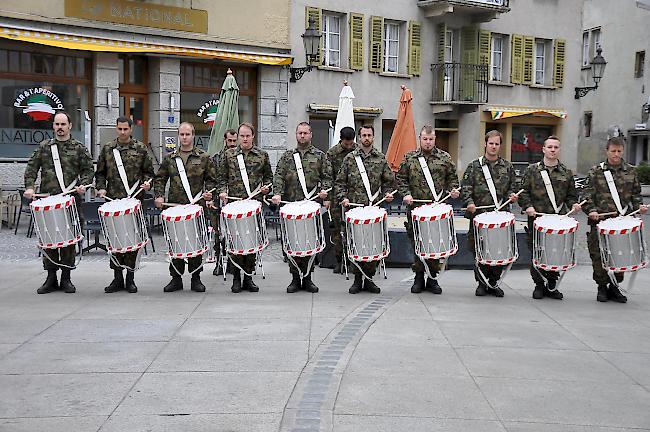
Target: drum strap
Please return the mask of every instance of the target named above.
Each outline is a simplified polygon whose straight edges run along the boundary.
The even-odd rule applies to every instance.
[[[129,186],[128,179],[123,163],[120,152],[117,148],[113,148],[113,155],[117,166],[118,172],[126,193],[129,197],[133,192],[139,183],[136,183],[131,189]]]
[[[252,194],[250,187],[250,183],[249,179],[244,160],[243,154],[239,154],[238,156],[237,154],[237,160],[240,172],[245,188],[247,195],[250,197]],[[304,179],[304,174],[303,176],[303,181]]]
[[[487,162],[483,163],[483,157],[479,157],[479,163],[481,164],[483,173],[490,193],[497,209],[499,206],[499,204],[495,186],[490,172],[489,167]]]
[[[55,143],[50,145],[52,157],[53,158],[55,173],[61,190],[63,193],[66,189],[64,182],[64,178],[57,144]]]
[[[191,190],[184,165],[182,158],[177,156],[175,159],[180,178],[184,189],[190,203],[194,202]]]
[[[312,191],[308,193],[306,183],[303,167],[300,154],[298,151],[293,153],[293,157],[298,177],[305,199],[309,200],[315,192],[317,187],[315,187]]]
[[[547,194],[556,214],[558,214],[560,209],[557,204],[555,195],[551,180],[547,170],[545,169],[541,169],[540,165],[540,174],[544,183],[546,190]]]
[[[625,215],[626,211],[627,213],[628,205],[624,209],[622,206],[616,185],[610,170],[604,170],[604,163],[599,164],[603,170],[603,173],[607,182],[608,187],[613,200],[620,215]]]
[[[443,191],[441,190],[440,194],[436,193],[435,185],[430,172],[426,159],[423,157],[418,157],[418,160],[426,180],[428,186],[432,194],[435,202],[439,201]]]
[[[361,158],[359,155],[355,156],[355,161],[359,170],[365,190],[369,200],[369,205],[372,205],[372,203],[375,199],[379,193],[379,189],[373,196],[369,180],[365,167]]]

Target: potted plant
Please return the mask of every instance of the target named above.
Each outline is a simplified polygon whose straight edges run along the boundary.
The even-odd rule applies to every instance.
[[[637,167],[637,175],[642,187],[642,196],[650,196],[650,165],[645,161],[640,163]]]

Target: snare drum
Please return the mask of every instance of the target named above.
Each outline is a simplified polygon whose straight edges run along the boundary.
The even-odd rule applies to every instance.
[[[121,253],[139,250],[149,242],[149,240],[146,224],[142,210],[141,202],[134,198],[124,198],[104,203],[98,208],[98,212],[103,234],[106,240],[108,251],[112,253]]]
[[[68,195],[54,195],[30,202],[30,206],[32,213],[34,222],[34,226],[38,239],[40,248],[45,249],[56,249],[66,247],[78,243],[83,237],[74,196]]]
[[[161,216],[163,223],[163,232],[168,245],[168,256],[175,259],[189,258],[199,256],[206,252],[209,248],[208,237],[203,208],[199,205],[187,204],[168,208],[162,211]]]
[[[222,208],[221,212],[222,232],[225,238],[225,247],[228,253],[239,255],[245,255],[257,253],[264,249],[269,243],[262,214],[262,207],[260,201],[250,200],[233,201],[227,204]]]
[[[412,210],[411,215],[415,245],[415,252],[417,256],[426,259],[436,259],[445,258],[455,254],[458,250],[458,246],[453,221],[453,207],[447,204],[429,204],[418,207]]]
[[[630,216],[619,216],[619,217],[608,219],[601,222],[597,225],[602,263],[605,270],[616,272],[623,272],[634,271],[647,266],[648,262],[645,243],[643,236],[643,220]]]
[[[476,260],[480,264],[492,266],[501,266],[513,263],[518,257],[518,252],[515,234],[515,215],[509,212],[492,211],[480,214],[473,219],[475,239]]]
[[[575,253],[576,232],[578,228],[578,221],[570,217],[555,215],[545,215],[535,219],[533,224],[533,264],[536,267],[545,270],[558,272],[567,270],[576,266]]]
[[[377,261],[386,257],[390,252],[387,223],[387,214],[385,209],[374,206],[368,206],[364,207],[357,207],[346,212],[345,216],[347,237],[348,257],[355,261]]]
[[[311,256],[321,252],[325,247],[324,233],[320,213],[320,205],[313,201],[299,201],[286,204],[280,210],[280,217],[283,245],[283,249],[287,255],[299,257]]]

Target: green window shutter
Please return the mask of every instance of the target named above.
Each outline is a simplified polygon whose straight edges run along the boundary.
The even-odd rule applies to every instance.
[[[445,41],[447,28],[446,23],[443,22],[438,24],[437,28],[438,42],[438,53],[437,58],[439,66],[434,70],[436,75],[434,76],[434,80],[436,80],[436,87],[437,91],[436,94],[437,100],[444,101],[444,77],[445,73],[444,66],[442,66],[445,62]]]
[[[523,70],[522,74],[523,78],[523,84],[529,85],[533,84],[533,67],[535,59],[534,58],[534,38],[530,36],[523,36]]]
[[[445,22],[438,24],[437,28],[438,38],[438,63],[445,63],[444,53],[445,55],[445,41],[447,28]]]
[[[478,65],[479,43],[479,32],[478,27],[463,27],[461,30],[461,63],[464,65]],[[475,91],[476,80],[478,76],[476,69],[468,66],[461,66],[460,85],[459,91],[461,100],[468,101],[474,97]]]
[[[363,57],[364,53],[363,52],[364,18],[363,14],[351,13],[349,21],[350,28],[349,33],[350,34],[349,61],[350,68],[354,70],[363,70],[364,59]]]
[[[322,10],[319,8],[306,6],[305,10],[305,28],[308,28],[309,24],[309,19],[313,17],[315,21],[315,29],[322,32]],[[322,64],[322,54],[323,38],[321,38],[318,59],[310,64],[313,66],[317,66]]]
[[[375,16],[371,16],[370,21],[370,46],[369,71],[374,72],[381,72],[383,69],[383,50],[384,28],[384,21],[383,17]]]
[[[566,40],[562,39],[556,39],[554,42],[554,65],[553,82],[554,86],[559,88],[563,87],[564,79],[565,57],[566,44]]]
[[[523,36],[513,34],[511,40],[511,83],[516,84],[522,84],[523,80],[522,74],[523,68]]]
[[[409,47],[408,51],[409,53],[407,70],[409,75],[419,76],[421,67],[421,23],[414,21],[409,21]]]

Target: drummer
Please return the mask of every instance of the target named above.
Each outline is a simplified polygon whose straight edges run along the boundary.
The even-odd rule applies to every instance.
[[[335,183],[335,191],[337,200],[347,209],[352,202],[366,206],[384,197],[386,202],[391,202],[393,198],[392,191],[395,181],[393,173],[389,166],[383,153],[373,147],[374,141],[374,127],[370,124],[361,126],[358,132],[359,141],[357,148],[345,157]],[[378,265],[378,261],[370,261],[368,262],[353,262],[352,271],[355,275],[355,279],[349,290],[349,294],[356,294],[364,290],[374,293],[380,293],[380,289],[372,280]],[[357,160],[361,162],[364,168],[364,174],[360,170]],[[368,184],[370,190],[365,189]],[[378,195],[372,199],[374,194]]]
[[[98,196],[114,199],[125,198],[133,194],[141,188],[144,192],[150,190],[150,185],[147,181],[152,182],[155,175],[152,160],[145,145],[131,136],[133,123],[130,118],[122,116],[117,118],[116,123],[117,138],[105,144],[99,154],[95,176],[96,187]],[[137,287],[134,281],[134,275],[139,251],[133,251],[122,253],[114,253],[110,260],[110,267],[114,272],[114,277],[111,283],[103,289],[107,293],[113,293],[121,290],[125,290],[130,293],[137,293]],[[123,275],[123,269],[126,269],[126,284]],[[142,199],[142,195],[136,198]]]
[[[255,198],[259,200],[270,191],[268,186],[274,181],[268,153],[254,145],[255,129],[251,123],[242,123],[239,127],[239,145],[225,151],[219,161],[217,179],[217,189],[221,203],[227,203],[229,197],[246,198],[253,194],[256,187],[261,187],[260,192]],[[229,254],[229,260],[235,265],[232,270],[233,280],[231,290],[234,294],[245,290],[251,292],[258,292],[259,288],[254,282],[252,278],[256,262],[256,254],[241,255]],[[241,271],[245,272],[242,284]]]
[[[216,169],[208,153],[194,146],[195,129],[191,123],[184,122],[179,125],[178,134],[180,147],[164,158],[154,180],[155,206],[161,208],[164,202],[164,195],[167,183],[169,180],[168,203],[185,204],[190,203],[193,197],[203,191],[202,198],[206,201],[213,199],[210,190],[216,187]],[[171,292],[184,289],[181,277],[185,269],[185,261],[181,259],[172,259],[169,268],[172,279],[164,288],[164,292]],[[202,255],[187,259],[188,271],[191,275],[191,291],[204,292],[206,288],[199,278],[202,267]],[[183,167],[184,171],[179,171],[179,167]]]
[[[28,199],[34,198],[36,181],[40,169],[41,176],[40,193],[53,195],[59,194],[76,181],[73,195],[78,209],[81,201],[81,194],[85,192],[85,186],[91,183],[93,176],[93,161],[86,147],[71,136],[72,122],[69,114],[64,111],[56,111],[53,120],[54,138],[42,141],[33,153],[28,162],[24,175],[25,190],[23,196]],[[43,266],[48,274],[44,284],[37,290],[37,294],[46,294],[60,289],[67,293],[75,293],[76,287],[71,283],[70,273],[75,267],[75,244],[60,248],[43,250]],[[57,269],[61,269],[61,278],[59,286],[56,274]],[[57,154],[58,158],[53,157],[53,148]],[[81,227],[83,222],[79,211]]]
[[[484,155],[470,162],[463,176],[461,192],[461,197],[466,209],[465,217],[469,219],[469,226],[467,238],[468,248],[472,254],[476,256],[474,237],[473,218],[479,214],[488,211],[494,211],[497,206],[502,204],[509,199],[514,202],[517,198],[513,191],[515,187],[516,180],[513,165],[499,155],[503,137],[499,131],[493,130],[485,134],[484,149]],[[497,297],[503,297],[505,292],[497,285],[503,270],[503,266],[491,266],[474,263],[474,273],[478,286],[475,292],[475,296],[485,296],[491,294]],[[487,167],[491,181],[491,186],[486,178],[483,166]]]
[[[545,140],[542,148],[543,160],[539,162],[528,166],[522,180],[522,192],[519,198],[519,204],[528,216],[528,246],[532,254],[534,232],[533,225],[537,213],[557,214],[572,211],[577,212],[582,208],[577,202],[577,196],[572,171],[559,161],[561,143],[558,137],[552,135]],[[542,270],[534,266],[531,259],[530,273],[535,285],[532,297],[536,299],[541,299],[545,296],[560,300],[563,298],[563,294],[555,288],[560,272]],[[550,182],[548,185],[544,182],[547,177]]]
[[[591,228],[588,234],[588,248],[592,262],[593,278],[598,286],[597,301],[604,302],[611,300],[621,303],[627,302],[627,297],[621,293],[617,286],[610,281],[607,271],[603,267],[600,252],[597,225],[602,220],[625,213],[629,213],[638,209],[640,214],[645,214],[648,210],[648,206],[642,203],[641,189],[635,168],[623,159],[624,147],[624,140],[619,137],[613,137],[608,140],[606,147],[606,160],[591,168],[588,174],[588,183],[584,193],[587,201],[583,207],[584,212],[588,214],[588,222]],[[606,177],[606,172],[610,172],[616,186],[610,189]],[[622,283],[624,273],[615,273],[615,277],[618,283]]]
[[[316,148],[312,143],[312,129],[310,123],[302,122],[297,125],[295,134],[296,136],[297,146],[295,150],[287,150],[282,156],[278,162],[274,176],[273,187],[274,195],[272,199],[274,204],[279,205],[281,200],[292,202],[317,197],[325,201],[329,194],[325,191],[331,187],[332,179],[332,171],[330,163],[324,152]],[[307,292],[316,293],[319,289],[310,278],[314,268],[313,260],[309,257],[293,257],[289,261],[289,269],[293,279],[287,288],[287,293],[295,293],[302,289]],[[324,202],[325,207],[329,207],[329,200]]]
[[[415,243],[411,215],[412,209],[422,204],[415,204],[413,200],[433,200],[437,197],[442,199],[444,191],[449,191],[452,199],[458,198],[460,194],[456,167],[448,153],[435,146],[436,135],[432,125],[426,125],[420,130],[419,141],[419,148],[406,154],[397,174],[398,190],[403,197],[403,203],[408,206],[406,222],[406,231],[415,253]],[[411,289],[411,293],[419,293],[426,290],[436,294],[442,294],[442,289],[435,278],[441,269],[441,261],[436,259],[426,260],[428,268],[428,278],[425,285],[425,268],[423,263],[414,253],[414,260],[412,268],[415,273],[415,278]],[[424,170],[423,165],[420,160],[425,161],[428,174]]]

